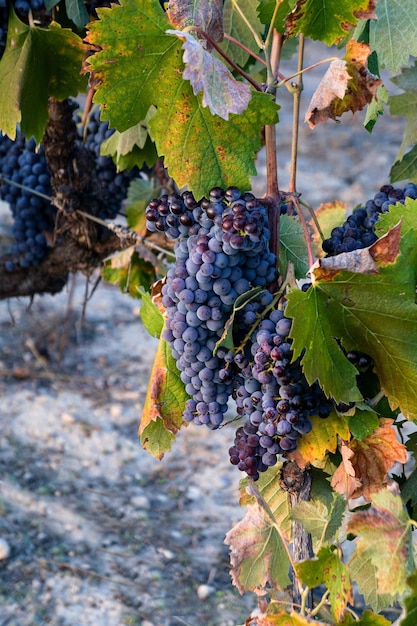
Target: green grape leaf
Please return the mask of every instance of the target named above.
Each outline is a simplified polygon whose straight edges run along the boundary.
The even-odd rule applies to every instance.
[[[225,0],[223,12],[224,28],[226,33],[250,49],[254,48],[255,43],[253,35],[248,25],[234,5],[231,0]],[[256,8],[258,4],[258,0],[239,0],[239,7],[255,32],[261,35],[263,28],[256,14]],[[228,39],[224,39],[220,47],[235,63],[243,67],[250,57],[247,52]],[[255,50],[257,53],[257,45]]]
[[[278,462],[275,466],[271,467],[265,472],[261,473],[255,487],[253,487],[250,478],[245,478],[240,481],[240,488],[241,494],[240,503],[242,507],[262,501],[268,507],[279,526],[281,532],[287,541],[291,541],[292,526],[290,514],[291,508],[288,491],[281,488],[280,483],[280,476],[283,463]]]
[[[91,20],[87,11],[83,0],[65,0],[65,6],[68,18],[73,21],[76,27],[81,29]]]
[[[343,516],[346,509],[346,503],[344,499],[341,495],[334,493],[332,502],[329,509],[323,502],[317,500],[301,501],[294,506],[291,512],[292,519],[299,522],[312,537],[314,552],[318,552],[321,548],[334,542],[341,525]]]
[[[190,81],[195,96],[202,91],[202,107],[208,107],[212,115],[217,115],[227,121],[230,113],[241,114],[247,109],[251,96],[251,90],[249,85],[235,79],[224,63],[204,49],[192,34],[174,30],[167,30],[166,32],[185,40],[181,48],[184,50],[183,59],[185,66],[183,78]]]
[[[264,124],[273,124],[277,121],[276,106],[268,94],[254,92],[246,112],[241,115],[231,115],[228,122],[212,115],[201,103],[201,95],[195,97],[188,82],[184,82],[181,91],[176,93],[177,99],[166,116],[158,114],[149,123],[159,154],[164,156],[164,162],[172,176],[180,187],[186,185],[193,191],[196,197],[201,197],[211,188],[215,186],[226,187],[234,185],[242,189],[250,189],[250,177],[256,173],[254,162],[256,152],[261,147],[260,130]]]
[[[342,401],[348,403],[362,400],[362,396],[357,387],[356,380],[357,370],[346,358],[335,339],[342,336],[343,330],[333,326],[339,327],[339,304],[332,300],[328,301],[326,294],[320,291],[320,285],[315,285],[306,292],[295,290],[288,293],[288,303],[286,309],[286,315],[293,318],[291,335],[293,339],[292,343],[294,358],[300,357],[305,347],[305,353],[301,361],[307,381],[312,384],[317,380],[327,396],[334,398],[336,402]]]
[[[408,477],[404,483],[401,488],[401,492],[402,498],[405,503],[410,501],[412,506],[415,506],[417,503],[417,467]]]
[[[150,335],[159,338],[161,335],[164,325],[164,319],[159,309],[152,301],[151,295],[142,288],[138,290],[142,302],[140,310],[140,316],[144,326]]]
[[[105,261],[102,270],[103,279],[112,284],[117,284],[123,293],[127,293],[134,298],[141,297],[138,290],[141,286],[148,290],[152,284],[156,280],[154,267],[150,262],[141,258],[133,246],[123,251],[116,254]]]
[[[182,415],[188,395],[186,393],[168,343],[160,338],[151,374],[139,429],[140,444],[151,454],[158,459],[162,458],[166,451],[170,450],[177,433],[183,424]]]
[[[262,617],[262,626],[328,626],[328,624],[321,621],[317,621],[316,618],[312,619],[305,617],[294,611],[290,613],[283,609],[281,604],[275,603],[272,599],[268,605],[266,617]]]
[[[368,7],[369,0],[297,0],[296,4],[294,9],[288,17],[286,23],[288,32],[290,37],[303,32],[305,36],[315,40],[319,40],[329,45],[333,45],[346,36],[351,27],[356,25],[358,18],[355,14]]]
[[[294,8],[297,0],[283,0],[279,5],[275,21],[273,26],[281,33],[285,33],[286,27],[286,21],[287,17]],[[276,0],[259,0],[258,17],[262,24],[267,25],[271,23],[276,5]]]
[[[381,238],[370,249],[374,254],[389,255],[389,261],[377,261],[378,273],[372,274],[353,273],[342,269],[322,280],[318,278],[306,293],[294,290],[289,294],[286,314],[293,319],[292,331],[294,358],[298,357],[305,347],[302,363],[307,380],[311,384],[317,379],[327,395],[344,402],[361,400],[355,381],[356,371],[346,359],[337,342],[341,341],[347,351],[357,349],[370,355],[374,362],[374,370],[392,409],[399,407],[402,413],[410,419],[417,417],[417,309],[415,305],[415,294],[417,263],[417,250],[415,244],[417,216],[417,201],[393,207],[388,219],[381,219],[381,229],[397,219],[397,226],[391,229],[385,239]],[[397,254],[395,242],[401,220],[400,254]],[[351,267],[351,253],[347,253],[345,268]]]
[[[90,57],[89,61],[99,84],[95,97],[96,102],[106,103],[101,116],[122,132],[144,119],[151,105],[155,105],[159,111],[150,121],[150,130],[159,155],[164,157],[165,165],[180,187],[186,185],[198,196],[204,195],[210,187],[235,185],[246,189],[250,187],[250,176],[256,173],[254,163],[256,152],[261,146],[260,131],[264,124],[274,124],[277,120],[277,106],[268,94],[257,92],[253,94],[248,107],[242,115],[230,114],[229,122],[213,115],[202,106],[202,95],[195,96],[189,82],[182,78],[183,69],[181,43],[178,38],[166,34],[167,19],[159,8],[145,0],[122,0],[122,4],[109,10],[99,9],[100,19],[91,25],[88,41],[101,47],[101,51]]]
[[[346,565],[340,561],[338,553],[330,547],[324,547],[318,553],[316,558],[312,560],[307,560],[295,564],[295,568],[297,575],[309,588],[313,588],[321,584],[325,584],[330,593],[329,600],[333,615],[337,620],[341,619],[348,603],[352,601],[353,597],[352,586]]]
[[[265,592],[267,587],[283,589],[290,584],[289,571],[289,559],[282,538],[275,525],[262,507],[258,504],[252,504],[247,507],[247,512],[244,518],[226,534],[225,543],[230,547],[231,573],[232,581],[242,595],[247,591]]]
[[[397,159],[400,160],[404,155],[405,151],[409,145],[413,145],[417,143],[417,115],[416,111],[417,101],[417,62],[411,68],[404,68],[402,74],[392,79],[392,80],[399,88],[403,89],[405,93],[390,96],[389,100],[390,114],[404,116],[407,121]]]
[[[375,568],[375,574],[377,583],[376,590],[378,595],[390,596],[392,600],[408,591],[406,579],[413,569],[414,565],[412,542],[412,529],[409,518],[404,508],[401,497],[386,489],[380,491],[372,496],[372,504],[370,508],[352,513],[347,527],[348,531],[356,536],[356,547],[349,564],[350,566],[353,556],[358,559],[363,556],[366,560],[370,558],[372,564]]]
[[[45,0],[45,8],[49,11],[53,8],[59,4],[59,0]]]
[[[283,215],[280,218],[280,239],[279,262],[279,270],[282,277],[286,275],[289,262],[293,263],[295,275],[296,278],[305,278],[309,268],[308,258],[303,229],[298,219],[294,217]]]
[[[371,409],[367,410],[363,410],[356,407],[355,413],[347,418],[348,425],[353,437],[361,441],[376,430],[379,425],[379,419],[377,413]]]
[[[16,133],[16,127],[19,123],[21,132],[29,137],[33,135],[37,142],[41,142],[48,120],[48,98],[52,97],[61,100],[70,96],[75,96],[86,88],[87,78],[80,75],[85,49],[82,39],[68,29],[63,29],[53,21],[48,28],[40,28],[34,25],[27,25],[20,21],[11,7],[8,29],[9,34],[5,50],[0,62],[0,92],[8,95],[0,101],[0,130],[14,140]]]
[[[395,162],[392,167],[390,171],[390,178],[391,182],[395,182],[405,180],[407,179],[413,182],[417,182],[417,144],[408,152],[403,156],[401,160]]]
[[[411,589],[411,593],[405,597],[403,601],[405,609],[405,613],[399,623],[399,626],[414,626],[417,622],[417,571],[414,571],[407,580],[408,585]]]
[[[388,104],[388,92],[384,85],[379,85],[376,94],[373,98],[367,109],[365,119],[363,124],[365,129],[370,133],[371,133],[376,123],[379,116],[383,115],[384,111],[384,104]]]
[[[399,2],[378,2],[376,11],[378,19],[370,23],[369,39],[372,50],[377,52],[380,67],[386,67],[393,74],[397,73],[402,66],[408,64],[410,56],[417,56],[417,41],[415,35],[415,24],[417,20],[417,5],[414,0],[403,0]]]
[[[225,329],[222,335],[216,344],[213,353],[215,356],[220,346],[230,351],[234,351],[235,347],[233,336],[233,326],[236,313],[244,307],[249,302],[257,297],[262,290],[262,287],[258,286],[238,296],[235,301],[231,315],[225,324]]]

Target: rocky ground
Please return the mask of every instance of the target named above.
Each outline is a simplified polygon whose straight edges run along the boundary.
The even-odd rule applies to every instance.
[[[49,624],[56,626],[235,626],[243,623],[257,603],[251,593],[242,599],[230,584],[227,548],[223,544],[225,532],[244,514],[238,504],[238,471],[228,463],[227,450],[234,435],[232,426],[214,432],[191,426],[179,435],[177,444],[161,463],[153,459],[138,445],[137,432],[156,342],[145,333],[138,314],[138,303],[101,282],[83,312],[85,280],[77,276],[64,294],[0,303],[0,626],[29,626]],[[352,208],[373,195],[388,178],[389,169],[401,141],[402,121],[384,118],[371,138],[361,127],[362,117],[348,115],[339,126],[332,123],[312,131],[304,126],[301,133],[299,189],[314,206],[340,197]],[[282,189],[287,185],[289,167],[289,94],[283,93],[279,137],[279,153]],[[324,70],[318,70],[306,79],[306,91],[311,94]],[[265,175],[260,157],[260,176],[253,182],[256,193],[263,193]],[[2,225],[7,232],[7,221],[2,212]]]

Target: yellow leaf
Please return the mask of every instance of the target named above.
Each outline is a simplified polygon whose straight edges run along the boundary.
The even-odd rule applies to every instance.
[[[344,417],[334,412],[327,418],[323,419],[317,416],[310,418],[312,423],[312,430],[307,435],[303,435],[299,441],[297,451],[301,456],[305,463],[309,462],[320,461],[326,456],[327,452],[335,453],[337,446],[337,437],[339,434],[342,439],[350,440],[350,433],[348,425]]]

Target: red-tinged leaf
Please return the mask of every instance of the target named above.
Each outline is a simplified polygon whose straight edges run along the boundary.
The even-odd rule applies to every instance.
[[[310,418],[313,427],[309,433],[300,437],[297,448],[297,451],[301,456],[305,463],[323,460],[328,452],[335,453],[337,446],[337,439],[339,435],[343,439],[350,439],[349,427],[345,418],[334,411],[328,418],[324,419],[317,416]]]
[[[175,35],[186,40],[182,47],[184,51],[183,60],[185,67],[183,74],[183,78],[190,81],[195,95],[203,91],[202,103],[203,107],[208,107],[212,115],[217,115],[227,121],[230,113],[241,114],[247,109],[251,96],[251,90],[249,86],[241,81],[237,81],[226,67],[224,63],[203,48],[200,44],[191,34],[176,30],[168,30],[167,33]]]
[[[343,494],[348,498],[356,498],[362,496],[367,500],[371,499],[371,494],[384,488],[387,484],[387,473],[396,462],[405,463],[407,456],[407,451],[405,446],[397,440],[395,431],[392,425],[393,421],[389,419],[380,419],[380,427],[362,441],[354,440],[347,444],[342,444],[341,450],[343,461],[333,476],[331,484],[336,491]]]
[[[200,28],[207,34],[208,34],[215,43],[223,41],[223,0],[170,0],[167,12],[170,21],[174,28],[182,30],[189,26],[196,26]]]
[[[250,591],[263,595],[267,588],[282,589],[290,585],[289,570],[290,564],[286,548],[278,531],[265,511],[257,504],[250,504],[244,518],[233,528],[226,535],[225,543],[229,546],[231,554],[231,575],[233,583],[238,589],[241,594]]]
[[[378,594],[385,594],[393,598],[408,592],[407,578],[414,568],[412,540],[412,529],[409,518],[404,508],[401,497],[386,489],[372,495],[372,504],[370,508],[352,513],[347,526],[348,531],[356,535],[356,547],[352,557],[359,559],[363,556],[370,560],[375,569]]]
[[[337,552],[330,547],[326,547],[321,549],[314,560],[307,560],[296,564],[295,569],[298,577],[310,588],[314,588],[321,584],[325,584],[330,593],[329,599],[334,618],[338,620],[342,618],[347,605],[353,598],[352,586],[347,568],[345,564],[341,562]]]
[[[139,435],[142,446],[156,458],[161,459],[166,451],[170,450],[176,434],[183,424],[182,415],[187,397],[168,343],[161,339],[159,343],[158,348],[153,365],[139,429]]]

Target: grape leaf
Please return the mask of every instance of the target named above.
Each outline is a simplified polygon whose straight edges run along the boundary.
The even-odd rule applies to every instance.
[[[323,502],[317,500],[305,501],[301,501],[294,506],[291,512],[291,517],[302,525],[307,532],[311,534],[313,543],[313,552],[317,552],[323,547],[333,542],[341,525],[346,506],[345,500],[338,494],[333,494],[333,500],[329,509]]]
[[[141,149],[145,146],[148,136],[148,121],[156,111],[155,107],[151,107],[145,119],[121,133],[118,131],[113,132],[113,134],[100,145],[100,153],[101,155],[114,157],[115,162],[117,163],[121,156],[125,156],[131,152],[136,147]]]
[[[379,425],[379,421],[377,413],[371,409],[365,410],[360,409],[356,406],[355,414],[347,417],[348,425],[353,437],[359,440],[362,440],[369,435],[374,432]]]
[[[406,503],[410,501],[412,506],[415,506],[417,503],[417,468],[415,468],[404,483],[401,488],[401,493],[403,501]]]
[[[358,555],[357,551],[354,551],[349,561],[348,566],[352,580],[357,583],[359,591],[364,597],[365,603],[370,606],[377,613],[387,608],[393,604],[396,597],[396,592],[383,594],[378,591],[377,569],[372,560],[374,547],[372,547],[368,550],[364,550]]]
[[[277,529],[263,508],[256,503],[248,506],[246,516],[226,534],[225,544],[230,547],[231,573],[232,581],[242,595],[247,591],[254,591],[261,594],[265,593],[267,587],[282,589],[290,584],[289,573],[289,558],[282,539]]]
[[[309,268],[308,257],[303,230],[301,224],[297,218],[285,215],[280,216],[280,239],[279,262],[279,269],[281,277],[286,275],[289,262],[293,263],[295,275],[296,278],[305,278]]]
[[[183,60],[185,67],[183,74],[183,78],[190,81],[195,95],[203,91],[202,102],[203,107],[208,107],[212,115],[217,115],[227,121],[230,113],[241,114],[247,109],[251,96],[251,89],[247,84],[235,79],[222,61],[205,50],[191,34],[175,30],[166,30],[168,34],[176,35],[181,39],[185,39],[182,49],[184,50]]]
[[[415,35],[415,24],[417,20],[417,5],[414,0],[403,0],[399,2],[378,2],[376,11],[378,19],[370,23],[370,31],[369,35],[371,48],[377,52],[380,66],[385,67],[393,74],[397,73],[401,66],[408,64],[410,55],[417,56],[417,41]]]
[[[414,567],[412,541],[412,530],[409,518],[405,510],[400,496],[392,493],[388,490],[384,490],[375,494],[372,498],[372,506],[368,509],[352,513],[347,527],[348,531],[356,535],[356,546],[354,554],[358,558],[365,554],[370,559],[376,570],[377,588],[377,594],[389,595],[393,598],[408,591],[406,580]]]
[[[227,122],[202,107],[201,94],[195,97],[188,81],[184,81],[181,44],[178,38],[166,34],[167,19],[157,5],[146,0],[121,0],[121,5],[99,10],[100,19],[90,25],[89,42],[102,48],[88,59],[99,84],[95,97],[96,102],[105,103],[101,116],[122,132],[144,119],[151,105],[155,105],[159,111],[150,121],[150,130],[160,156],[164,155],[167,168],[180,187],[186,185],[198,196],[202,196],[213,186],[226,186],[230,184],[249,189],[251,175],[255,174],[254,160],[256,152],[261,146],[260,131],[264,124],[274,124],[277,120],[277,106],[268,94],[257,92],[253,94],[247,110],[241,115],[232,114]]]
[[[217,43],[223,40],[223,10],[222,0],[170,0],[167,12],[170,21],[174,28],[182,30],[189,26],[197,26],[211,37]]]
[[[276,106],[269,94],[254,92],[247,110],[241,115],[231,115],[228,122],[212,115],[201,103],[201,95],[195,97],[188,82],[184,82],[181,91],[176,93],[176,100],[165,116],[159,113],[150,121],[151,133],[154,138],[160,155],[164,155],[164,162],[172,176],[180,187],[186,185],[193,191],[195,196],[201,197],[213,186],[227,187],[233,185],[243,189],[250,189],[250,177],[256,173],[254,162],[256,152],[261,147],[260,129],[265,124],[273,124],[277,121]]]
[[[286,27],[286,21],[287,17],[294,8],[297,0],[283,0],[279,5],[275,21],[273,26],[281,33],[285,33]],[[276,5],[276,0],[259,0],[258,15],[262,24],[267,25],[271,23]]]
[[[138,433],[140,438],[141,446],[158,459],[162,459],[166,451],[170,450],[176,434],[183,424],[182,413],[188,396],[186,393],[168,343],[160,338],[152,369]]]
[[[387,90],[384,85],[379,85],[377,91],[369,105],[367,109],[365,119],[363,123],[365,129],[370,133],[371,133],[376,123],[379,116],[383,115],[384,111],[384,104],[388,104],[389,95]]]
[[[352,601],[353,597],[352,586],[346,565],[340,561],[338,553],[330,547],[324,547],[318,553],[316,559],[308,560],[295,564],[295,568],[297,575],[309,588],[313,588],[321,584],[325,584],[330,593],[329,598],[333,616],[338,620],[342,618],[345,609],[348,603]]]
[[[120,252],[106,260],[102,268],[102,275],[105,280],[112,284],[118,284],[121,292],[125,293],[128,292],[131,297],[136,298],[140,297],[138,290],[141,286],[148,290],[155,279],[155,270],[153,265],[140,257],[133,246],[121,252]]]
[[[389,100],[390,114],[404,116],[407,122],[404,132],[402,141],[397,158],[399,161],[404,155],[405,151],[409,145],[417,144],[417,116],[416,112],[417,98],[417,62],[412,67],[403,69],[402,73],[398,76],[391,79],[393,83],[397,85],[400,89],[404,90],[405,93],[390,96]]]
[[[401,230],[400,253],[395,263],[378,263],[379,273],[366,275],[354,274],[349,271],[340,271],[330,279],[317,281],[306,293],[294,290],[289,294],[286,314],[293,318],[292,330],[294,359],[306,348],[302,361],[305,374],[310,385],[317,379],[327,395],[343,402],[358,401],[358,391],[355,384],[355,373],[339,348],[336,339],[340,339],[347,350],[357,349],[370,355],[374,361],[374,369],[392,409],[398,406],[404,415],[411,419],[417,417],[417,309],[415,305],[415,293],[417,262],[417,251],[415,246],[417,201],[393,207],[389,217],[390,223],[403,219]],[[384,218],[382,224],[388,224]]]
[[[379,427],[362,441],[354,439],[348,444],[343,443],[341,452],[343,460],[341,464],[334,474],[331,483],[334,490],[345,495],[348,499],[362,496],[369,501],[371,494],[384,488],[387,484],[387,476],[388,472],[396,462],[405,463],[407,458],[407,451],[404,445],[397,440],[396,433],[392,426],[392,419],[381,419]]]
[[[151,295],[143,289],[139,289],[139,297],[141,298],[142,302],[140,310],[140,316],[144,326],[150,335],[159,338],[161,335],[164,325],[164,319],[161,312],[158,308],[152,301]]]
[[[267,615],[260,615],[256,620],[256,626],[329,626],[323,622],[302,616],[298,613],[292,612],[289,614],[280,607],[275,612],[273,600],[268,607]]]
[[[73,21],[76,27],[81,29],[91,20],[87,11],[83,0],[65,0],[65,6],[68,18]]]
[[[224,26],[225,32],[244,45],[249,49],[253,49],[254,43],[254,37],[248,25],[234,5],[231,0],[225,0],[223,12]],[[262,25],[257,17],[256,8],[258,4],[258,0],[239,0],[239,6],[245,17],[256,33],[261,34],[263,30]],[[250,57],[247,52],[228,39],[225,38],[220,47],[235,63],[243,67]]]
[[[16,125],[20,124],[20,131],[29,137],[33,135],[37,142],[41,142],[48,120],[48,98],[52,97],[61,100],[70,96],[75,96],[86,88],[87,78],[80,75],[85,49],[81,38],[68,29],[63,29],[53,21],[48,28],[41,28],[34,25],[26,25],[18,19],[11,7],[8,29],[9,34],[5,50],[0,62],[0,92],[8,95],[0,100],[0,130],[14,140],[16,133]]]
[[[290,513],[291,508],[288,491],[284,490],[280,485],[280,478],[282,463],[278,462],[275,466],[271,467],[265,472],[261,473],[255,487],[253,487],[249,478],[241,479],[240,484],[241,497],[240,502],[241,506],[245,506],[257,503],[257,497],[261,498],[271,512],[283,535],[287,541],[291,541],[292,527]]]
[[[344,617],[343,621],[338,623],[337,626],[389,626],[393,623],[389,621],[384,617],[380,615],[377,615],[368,609],[362,612],[361,619],[357,619],[356,614],[354,618],[350,613],[346,613]]]
[[[413,182],[417,182],[417,144],[410,151],[405,154],[401,160],[395,162],[392,167],[390,171],[390,178],[391,182],[394,182],[408,179]]]
[[[348,440],[350,437],[350,432],[345,418],[334,411],[325,419],[315,416],[310,418],[312,425],[312,430],[308,433],[300,438],[298,443],[297,450],[305,463],[321,460],[326,456],[327,452],[335,453],[337,446],[337,439],[338,435],[343,439]]]
[[[294,9],[287,19],[287,30],[289,35],[292,36],[303,32],[305,36],[315,40],[319,40],[329,45],[333,45],[346,36],[351,27],[357,24],[358,19],[355,13],[368,8],[369,0],[297,0],[296,4]]]
[[[417,573],[415,570],[406,581],[411,589],[411,593],[405,597],[403,601],[406,613],[403,616],[398,626],[414,626],[417,622]]]

